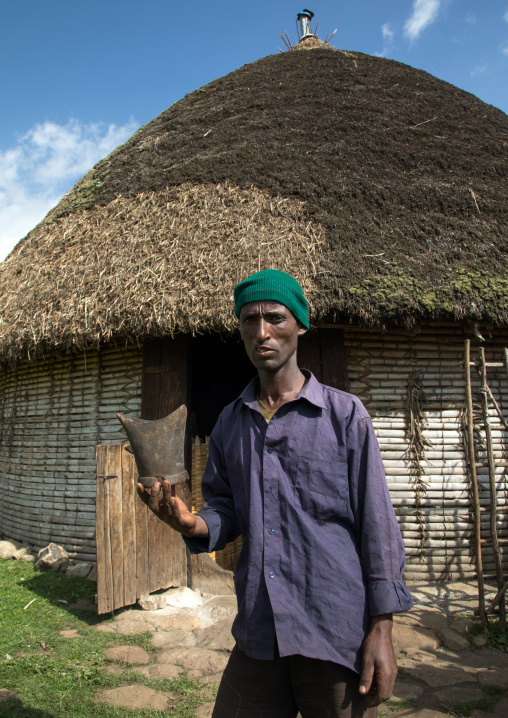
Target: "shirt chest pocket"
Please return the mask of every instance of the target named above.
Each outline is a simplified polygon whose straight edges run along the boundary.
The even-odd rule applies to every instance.
[[[347,464],[336,461],[329,461],[301,456],[298,459],[298,467],[295,484],[295,497],[297,505],[308,514],[319,519],[325,519],[343,515],[347,513],[348,493],[348,479]]]

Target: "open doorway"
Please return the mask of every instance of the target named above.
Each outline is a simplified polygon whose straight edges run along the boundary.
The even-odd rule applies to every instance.
[[[223,408],[238,397],[245,387],[257,373],[247,356],[238,332],[233,335],[222,335],[215,333],[193,336],[190,342],[191,387],[190,400],[190,428],[191,439],[198,435],[202,442],[211,432]]]

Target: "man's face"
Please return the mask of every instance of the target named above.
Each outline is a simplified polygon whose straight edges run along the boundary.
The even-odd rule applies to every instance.
[[[298,337],[304,334],[306,330],[299,326],[294,316],[285,305],[272,301],[259,301],[249,303],[243,306],[240,312],[240,333],[246,349],[247,354],[258,371],[275,371],[282,367],[297,350]]]

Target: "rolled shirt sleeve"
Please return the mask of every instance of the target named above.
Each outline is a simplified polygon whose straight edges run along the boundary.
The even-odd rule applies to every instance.
[[[357,406],[347,431],[349,484],[351,504],[355,521],[357,543],[360,551],[362,568],[367,587],[369,611],[371,616],[408,611],[413,605],[411,595],[402,578],[405,566],[405,553],[401,535],[390,498],[380,451],[371,420],[363,406]]]

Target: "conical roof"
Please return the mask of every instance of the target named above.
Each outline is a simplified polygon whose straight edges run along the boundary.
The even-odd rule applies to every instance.
[[[235,283],[260,267],[282,268],[298,276],[311,302],[314,319],[346,319],[371,324],[412,323],[420,318],[482,320],[498,324],[508,321],[507,231],[508,117],[499,110],[433,76],[395,61],[321,47],[270,56],[244,67],[188,95],[152,121],[86,175],[0,265],[0,352],[6,359],[50,347],[85,346],[119,336],[139,339],[176,332],[233,328],[232,290]]]

